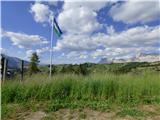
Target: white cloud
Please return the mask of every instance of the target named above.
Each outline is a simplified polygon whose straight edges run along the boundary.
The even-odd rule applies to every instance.
[[[40,55],[44,53],[45,52],[47,52],[51,49],[48,47],[43,47],[40,49],[36,49],[37,54]]]
[[[160,41],[159,30],[159,26],[154,27],[144,26],[139,27],[131,28],[122,32],[118,33],[110,34],[109,35],[102,33],[98,33],[89,37],[90,36],[80,35],[71,35],[66,36],[61,40],[59,40],[55,49],[63,51],[65,50],[72,51],[69,57],[81,56],[81,52],[87,51],[87,53],[91,55],[94,59],[95,58],[99,56],[101,57],[104,56],[111,56],[109,57],[123,56],[135,54],[138,52],[148,52],[152,50],[153,51],[157,52],[158,50],[157,46],[156,45],[160,44],[159,39]]]
[[[89,34],[96,30],[100,28],[101,26],[98,22],[96,18],[97,14],[96,10],[97,11],[101,8],[102,8],[107,4],[104,2],[65,2],[63,7],[63,11],[59,14],[58,19],[59,24],[62,29],[67,32],[71,34]]]
[[[103,33],[98,33],[94,35],[90,36],[82,35],[70,35],[64,36],[64,38],[63,39],[58,41],[56,46],[55,49],[59,50],[68,49],[72,51],[73,50],[94,50],[101,46],[106,47],[119,47],[132,46],[136,47],[143,46],[150,46],[159,43],[159,26],[155,27],[151,27],[146,26],[142,27],[139,27],[131,28],[127,30],[120,33],[116,33],[108,35],[107,35]]]
[[[63,57],[65,57],[68,59],[76,59],[74,60],[85,59],[89,57],[89,56],[87,51],[72,51],[68,53],[67,52],[66,56],[63,55]]]
[[[149,46],[151,47],[137,47],[139,48],[135,47],[131,47],[119,48],[114,47],[103,49],[105,50],[99,49],[97,50],[92,52],[91,55],[93,58],[102,58],[106,57],[107,58],[113,59],[117,58],[115,59],[122,58],[130,58],[135,56],[139,54],[140,53],[155,53],[153,52],[158,53],[159,51],[159,49],[155,47]]]
[[[26,53],[26,59],[29,59],[34,51],[32,50],[27,50]]]
[[[63,8],[66,10],[67,9],[73,8],[74,9],[81,7],[86,7],[90,9],[90,10],[97,11],[104,7],[108,2],[104,1],[89,1],[85,0],[82,2],[80,1],[78,2],[65,0],[65,2],[64,0],[65,4]]]
[[[50,20],[50,15],[52,14],[51,10],[50,10],[48,5],[43,4],[39,2],[35,2],[35,3],[31,5],[31,7],[30,11],[34,17],[34,19],[35,21],[40,23],[49,22]]]
[[[98,43],[92,40],[92,37],[85,35],[79,34],[81,35],[67,35],[63,36],[63,39],[58,41],[57,42],[56,47],[53,48],[56,50],[66,50],[64,49],[68,50],[73,51],[90,50],[94,50],[98,45]]]
[[[159,26],[153,27],[144,26],[143,28],[142,26],[140,27],[141,26],[137,27],[131,28],[127,30],[120,33],[117,33],[113,35],[102,35],[103,39],[99,39],[98,41],[103,43],[106,46],[112,46],[119,47],[132,46],[136,47],[143,46],[149,46],[154,45],[158,43],[159,43],[160,36],[159,35]]]
[[[41,57],[42,54],[49,51],[51,49],[48,47],[41,47],[43,48],[33,49],[26,50],[26,58],[24,58],[29,60],[30,56],[31,58],[32,53],[36,52],[39,57]]]
[[[0,53],[5,54],[7,53],[7,50],[1,47],[0,48]]]
[[[113,26],[111,25],[112,26],[107,26],[106,29],[107,29],[107,33],[111,35],[115,33],[115,30]]]
[[[44,37],[37,35],[30,35],[23,33],[14,32],[8,31],[3,31],[2,34],[3,37],[8,37],[13,43],[13,45],[15,45],[19,47],[20,48],[30,48],[34,46],[39,45],[47,44],[48,42]]]
[[[61,57],[65,61],[76,61],[100,57],[127,57],[137,53],[137,52],[141,52],[158,51],[156,44],[159,44],[159,38],[160,40],[159,31],[159,26],[155,27],[143,26],[136,27],[125,30],[121,32],[116,32],[113,25],[106,27],[107,34],[103,33],[93,33],[94,31],[98,31],[103,25],[97,21],[97,13],[101,8],[105,7],[108,2],[75,2],[66,0],[61,11],[58,16],[58,23],[61,29],[65,31],[60,40],[58,40],[56,46],[54,47],[54,51],[57,50],[64,53]],[[145,23],[157,19],[158,14],[157,5],[153,2],[133,2],[127,1],[129,2],[124,2],[120,4],[116,4],[112,7],[110,11],[110,15],[112,16],[115,21],[122,21],[126,23],[138,23],[136,22]],[[47,5],[40,3],[35,3],[31,8],[33,14],[36,22],[40,22],[41,23],[45,22],[49,22],[49,17],[52,12]],[[46,51],[49,51],[49,47],[48,49],[39,49],[35,50],[38,54],[42,54]],[[41,6],[45,6],[43,10],[48,12],[43,12],[36,7],[32,10],[33,6],[37,6],[37,4]],[[151,7],[153,9],[147,9]]]
[[[130,24],[137,23],[137,22],[144,23],[149,22],[154,20],[159,19],[160,15],[159,2],[158,0],[156,1],[129,1],[122,3],[118,3],[113,6],[112,7],[110,11],[110,14],[115,21],[123,21],[125,23],[132,23]]]

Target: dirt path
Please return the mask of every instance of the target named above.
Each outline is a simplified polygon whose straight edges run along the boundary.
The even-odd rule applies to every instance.
[[[61,109],[55,112],[46,113],[41,111],[35,112],[28,116],[25,116],[28,118],[24,120],[160,120],[160,116],[159,114],[152,116],[140,116],[140,117],[125,115],[127,116],[121,117],[116,115],[116,112],[110,112],[112,111],[106,112],[102,112],[89,109],[85,109],[81,110],[77,109],[72,110],[68,109]],[[141,108],[143,109],[147,108],[153,112],[152,108],[149,108],[145,106],[145,107]]]
[[[87,120],[111,120],[112,117],[116,115],[115,114],[114,112],[101,112],[88,109],[85,109],[81,111],[82,110],[78,110],[62,109],[61,110],[54,112],[53,112],[46,114],[46,113],[41,111],[35,112],[28,116],[25,117],[28,117],[24,120],[82,120],[80,119]]]
[[[108,109],[107,111],[103,111],[93,110],[88,108],[82,109],[61,109],[57,111],[53,112],[44,112],[43,109],[37,109],[36,113],[31,110],[29,110],[21,109],[17,107],[12,114],[9,114],[9,116],[5,118],[2,119],[5,120],[160,120],[160,106],[158,105],[140,105],[135,108],[136,109],[132,108],[126,109],[127,108]],[[16,107],[15,105],[14,107]]]
[[[28,116],[27,117],[25,120],[42,120],[46,115],[46,113],[41,111],[37,111],[39,112],[35,112]]]

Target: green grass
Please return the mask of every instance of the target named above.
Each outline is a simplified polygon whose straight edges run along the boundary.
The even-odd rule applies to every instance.
[[[152,115],[153,113],[141,111],[136,109],[130,108],[124,108],[126,109],[121,110],[123,111],[117,112],[117,116],[124,117],[128,115],[130,116],[137,117],[142,117]]]
[[[30,101],[37,103],[43,103],[41,106],[46,103],[45,107],[45,111],[49,112],[51,111],[55,111],[62,108],[68,108],[72,109],[77,108],[89,108],[97,110],[102,110],[111,109],[113,104],[122,105],[126,104],[130,105],[143,104],[154,104],[152,103],[160,104],[160,77],[158,73],[148,72],[143,72],[145,73],[135,74],[130,73],[126,74],[90,74],[89,76],[85,76],[70,74],[59,74],[54,76],[50,79],[47,75],[42,75],[38,74],[31,77],[26,77],[24,82],[20,82],[16,80],[10,81],[6,81],[6,83],[2,84],[1,88],[2,102],[2,117],[11,112],[7,106],[9,104],[21,104],[27,108],[27,106],[34,111],[35,111],[41,107],[35,107],[35,106],[31,104],[25,104],[27,103],[31,103]],[[124,115],[128,114],[132,116],[133,115],[141,116],[144,113],[134,110],[128,110],[128,109],[121,112],[117,114],[121,115],[125,114]]]
[[[133,103],[140,102],[150,103],[155,102],[160,102],[160,81],[159,74],[157,73],[143,73],[145,74],[137,75],[127,74],[123,75],[105,74],[93,74],[85,77],[71,74],[72,75],[57,75],[52,77],[54,78],[51,79],[44,75],[36,75],[29,78],[25,81],[21,83],[17,81],[9,81],[2,85],[2,103],[10,103],[15,102],[13,103],[26,102],[32,100],[42,101],[43,100],[64,100],[68,99],[73,100],[109,100],[113,102],[124,103],[129,102]]]

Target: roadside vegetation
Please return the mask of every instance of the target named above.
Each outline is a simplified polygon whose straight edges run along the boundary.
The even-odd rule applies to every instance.
[[[31,77],[25,78],[25,81],[21,83],[21,82],[15,80],[6,82],[2,87],[2,103],[23,102],[29,101],[32,100],[73,100],[107,100],[111,102],[124,103],[130,102],[133,103],[145,102],[146,103],[159,102],[160,100],[160,81],[159,74],[145,72],[140,75],[134,75],[129,73],[127,74],[116,75],[114,74],[91,74],[87,76],[78,75],[72,74],[54,75],[51,79],[46,75],[42,75],[40,74],[34,75]]]
[[[86,76],[82,75],[68,74],[61,74],[55,75],[50,79],[47,75],[37,74],[30,77],[26,77],[24,81],[20,83],[18,80],[8,81],[2,85],[2,118],[7,116],[10,112],[9,105],[16,104],[23,105],[27,105],[29,109],[38,109],[35,104],[41,104],[42,109],[48,112],[55,111],[66,108],[73,109],[79,109],[88,108],[96,110],[100,110],[104,111],[113,108],[113,106],[126,106],[130,108],[142,104],[155,104],[160,105],[160,77],[158,73],[150,72],[144,72],[138,75],[130,73],[124,74],[110,74],[112,73],[106,74],[91,74]],[[117,115],[120,116],[124,116],[125,113],[128,114],[142,115],[144,114],[134,109],[129,109],[132,113],[126,113],[126,110],[122,110],[123,112],[118,112]]]
[[[48,66],[43,66],[36,68],[37,72],[31,75],[27,71],[24,77],[24,81],[20,82],[18,77],[15,77],[10,80],[6,81],[1,87],[1,95],[2,109],[1,113],[2,115],[2,119],[21,119],[26,115],[19,115],[19,113],[24,113],[27,115],[29,114],[25,111],[34,112],[40,110],[50,114],[50,113],[58,111],[64,109],[74,110],[78,109],[79,113],[79,119],[83,119],[87,118],[87,113],[83,110],[88,109],[102,111],[114,111],[114,116],[121,117],[129,116],[136,117],[143,117],[150,116],[159,115],[160,111],[160,80],[159,67],[160,66],[159,62],[156,63],[130,63],[108,64],[97,64],[87,63],[79,65],[54,65],[52,71],[54,73],[51,79],[48,75]],[[139,109],[138,106],[142,106],[145,105],[151,105],[156,106],[154,111],[147,111],[143,109]],[[52,119],[53,116],[47,116],[43,119]]]

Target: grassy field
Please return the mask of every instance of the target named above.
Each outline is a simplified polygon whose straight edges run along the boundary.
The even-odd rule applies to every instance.
[[[64,100],[68,99],[75,100],[109,100],[113,102],[125,103],[128,102],[153,102],[151,101],[159,102],[160,98],[160,77],[158,73],[142,73],[141,75],[125,74],[121,75],[107,74],[92,74],[88,76],[83,76],[71,74],[61,75],[56,75],[52,77],[52,79],[48,78],[48,76],[44,75],[36,75],[26,79],[25,81],[21,83],[18,81],[9,81],[3,85],[2,86],[2,103],[23,102],[30,100]]]
[[[51,79],[45,74],[38,74],[31,77],[26,77],[24,82],[19,82],[18,80],[8,81],[2,85],[1,89],[2,97],[2,119],[15,118],[12,116],[15,111],[22,110],[20,111],[31,110],[36,111],[41,110],[46,112],[50,112],[57,111],[60,109],[81,109],[88,108],[94,110],[106,111],[110,109],[114,111],[119,109],[119,107],[123,109],[116,111],[116,115],[119,116],[131,115],[140,116],[151,115],[151,113],[147,113],[143,111],[138,111],[135,107],[146,104],[151,105],[157,105],[159,110],[160,98],[160,76],[158,72],[153,72],[142,72],[138,74],[132,73],[120,74],[116,74],[110,73],[106,74],[102,73],[94,74],[93,73],[87,76],[78,75],[72,74],[60,74],[54,75]],[[87,116],[80,113],[82,117]],[[18,107],[12,107],[16,105]]]

